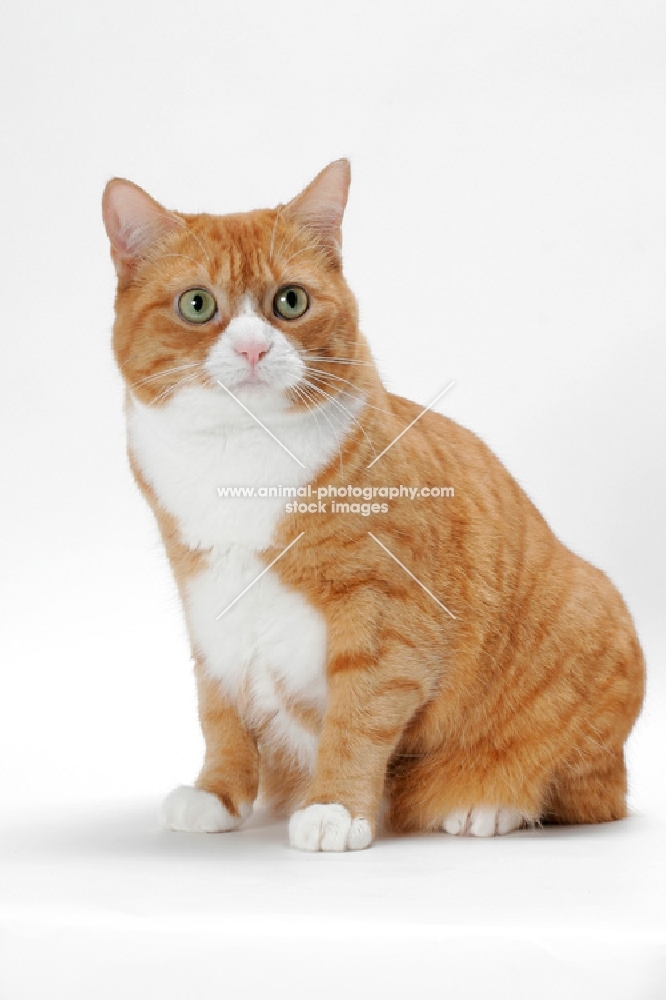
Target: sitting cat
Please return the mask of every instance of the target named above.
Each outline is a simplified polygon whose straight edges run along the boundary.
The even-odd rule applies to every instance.
[[[128,447],[133,473],[156,517],[182,600],[195,666],[206,758],[195,786],[175,789],[164,802],[164,820],[172,829],[210,832],[234,829],[248,816],[258,795],[276,811],[290,813],[290,844],[305,850],[343,850],[369,847],[380,820],[387,829],[490,836],[542,821],[596,823],[626,816],[624,742],[643,703],[644,661],[629,613],[607,576],[564,548],[504,466],[475,435],[442,416],[386,391],[358,326],[356,302],[342,274],[340,229],[350,182],[349,163],[341,159],[329,165],[298,197],[276,209],[221,216],[168,212],[133,183],[112,179],[104,192],[103,213],[118,278],[113,350],[126,384]],[[424,495],[445,487],[447,499]],[[404,488],[386,502],[388,486]]]

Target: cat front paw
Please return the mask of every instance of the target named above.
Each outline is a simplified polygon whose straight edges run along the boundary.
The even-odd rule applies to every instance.
[[[202,833],[212,833],[228,831],[238,827],[251,811],[251,806],[241,807],[239,816],[233,816],[217,796],[204,790],[191,786],[178,786],[166,798],[162,807],[162,822],[168,828],[175,831]]]
[[[340,804],[313,804],[296,812],[290,817],[289,832],[290,845],[300,850],[311,851],[332,851],[359,850],[369,847],[372,841],[372,829],[369,821],[362,818],[352,818],[348,810]]]
[[[511,808],[499,808],[479,806],[471,809],[464,808],[454,810],[446,816],[441,825],[442,830],[449,834],[461,836],[489,837],[506,834],[521,827],[525,823],[525,819],[520,812]]]

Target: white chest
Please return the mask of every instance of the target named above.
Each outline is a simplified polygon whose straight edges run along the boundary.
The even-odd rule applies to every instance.
[[[243,704],[249,725],[272,716],[275,735],[289,743],[305,765],[313,763],[315,739],[300,728],[283,709],[283,695],[324,708],[326,696],[326,626],[322,615],[298,592],[287,589],[273,570],[260,577],[264,566],[256,554],[271,543],[277,522],[284,514],[289,497],[220,496],[220,488],[300,487],[305,485],[335,456],[353,420],[332,407],[325,413],[280,414],[278,419],[262,421],[292,454],[288,452],[251,418],[229,421],[228,402],[210,390],[190,387],[179,392],[167,405],[153,409],[131,400],[128,406],[128,437],[132,454],[163,507],[176,519],[183,542],[191,548],[208,550],[208,567],[186,585],[185,610],[193,646],[211,676],[216,677],[228,695]],[[307,532],[295,545],[307,546]]]

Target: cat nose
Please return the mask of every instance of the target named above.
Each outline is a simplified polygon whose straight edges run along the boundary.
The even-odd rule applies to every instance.
[[[252,368],[269,352],[271,345],[264,342],[243,340],[234,344],[233,349],[239,355],[244,356]]]

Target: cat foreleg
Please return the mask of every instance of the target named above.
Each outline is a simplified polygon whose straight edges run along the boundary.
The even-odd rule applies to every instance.
[[[395,668],[398,656],[379,664],[371,659],[347,654],[329,662],[329,693],[313,778],[303,807],[292,815],[289,828],[290,842],[293,847],[311,851],[339,851],[367,848],[372,841],[388,762],[408,722],[424,700],[424,686],[419,678],[409,678]]]
[[[233,703],[225,697],[217,681],[207,676],[203,667],[198,663],[196,667],[198,690],[199,716],[205,743],[205,758],[203,766],[194,786],[180,786],[172,791],[164,802],[162,814],[164,824],[172,829],[189,832],[219,832],[235,829],[250,815],[258,791],[259,757],[255,741],[244,725]]]

